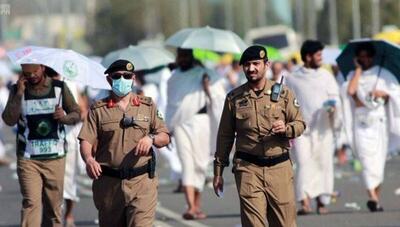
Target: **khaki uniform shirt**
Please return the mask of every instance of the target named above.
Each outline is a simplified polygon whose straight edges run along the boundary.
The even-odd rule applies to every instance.
[[[125,112],[116,104],[110,104],[110,97],[96,102],[91,108],[80,132],[78,139],[86,141],[93,145],[97,143],[97,149],[95,152],[95,158],[101,165],[105,165],[115,169],[127,167],[139,167],[145,165],[151,156],[140,157],[134,155],[135,148],[139,140],[149,134],[156,134],[162,132],[169,133],[163,121],[161,116],[151,98],[137,95],[133,95],[129,103]],[[124,128],[120,125],[124,115],[128,117],[134,117],[136,125]]]
[[[300,136],[306,127],[300,112],[298,103],[292,91],[285,86],[283,88],[278,102],[271,101],[271,92],[272,82],[267,80],[264,90],[258,95],[251,89],[247,83],[233,90],[227,95],[219,127],[214,165],[214,175],[222,175],[223,168],[229,165],[229,155],[236,137],[236,150],[249,153],[261,157],[278,155],[289,150],[289,139]],[[286,123],[286,133],[283,135],[274,135],[272,132],[272,123],[280,119]]]

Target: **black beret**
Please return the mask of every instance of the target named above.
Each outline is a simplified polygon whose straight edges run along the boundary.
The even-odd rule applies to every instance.
[[[255,60],[265,59],[268,60],[267,53],[267,51],[265,47],[258,45],[255,45],[248,47],[243,53],[240,59],[240,65],[241,65],[248,61]]]
[[[114,61],[109,67],[108,67],[104,73],[105,74],[109,74],[118,71],[125,71],[134,72],[134,64],[129,61],[121,59]]]

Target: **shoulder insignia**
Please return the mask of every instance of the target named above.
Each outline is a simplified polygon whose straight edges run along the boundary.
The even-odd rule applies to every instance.
[[[234,89],[230,92],[228,93],[228,97],[231,101],[232,100],[241,95],[244,93],[244,85],[246,84],[242,85]]]
[[[132,105],[136,106],[140,106],[140,101],[138,97],[139,96],[135,96],[132,100],[131,99]]]
[[[248,99],[247,98],[243,98],[241,99],[237,99],[236,101],[239,108],[244,107],[249,107],[250,105],[250,103]]]
[[[152,105],[153,101],[152,103],[152,98],[150,97],[138,95],[137,97],[139,98],[140,103],[142,103],[146,105],[150,105],[148,106]]]
[[[107,102],[106,99],[104,99],[96,101],[93,105],[92,103],[91,109],[95,109],[105,106],[107,106]]]
[[[289,88],[285,85],[282,87],[281,96],[283,97],[287,97],[289,92]]]
[[[294,100],[294,103],[293,103],[295,107],[299,108],[300,106],[299,102],[298,101],[296,97]]]
[[[164,119],[161,112],[158,110],[157,111],[157,116],[160,120],[164,120]]]

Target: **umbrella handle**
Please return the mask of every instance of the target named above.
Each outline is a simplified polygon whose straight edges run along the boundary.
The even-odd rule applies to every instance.
[[[60,106],[61,102],[61,98],[63,95],[63,93],[64,91],[62,87],[61,92],[61,93],[58,99],[57,105]],[[64,80],[64,76],[61,81],[63,82],[63,87],[65,85],[64,82],[65,84]]]
[[[381,72],[385,58],[385,50],[384,48],[380,63],[379,64],[379,68],[377,78],[374,86],[374,90],[376,90],[379,80]]]

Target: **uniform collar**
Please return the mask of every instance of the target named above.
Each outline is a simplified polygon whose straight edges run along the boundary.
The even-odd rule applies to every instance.
[[[134,94],[132,94],[130,98],[129,105],[130,106],[140,106],[141,102],[141,101],[138,95]],[[106,101],[107,103],[107,107],[110,108],[117,107],[117,102],[110,96],[109,96]]]
[[[130,102],[131,106],[140,106],[141,102],[139,96],[137,94],[133,94],[131,97],[131,98]]]
[[[252,98],[258,98],[263,96],[264,95],[271,95],[271,93],[272,81],[271,81],[268,79],[266,79],[266,83],[264,87],[263,92],[258,97],[256,94],[251,87],[250,87],[248,82],[246,83],[245,90],[243,94],[245,96],[250,96]]]

